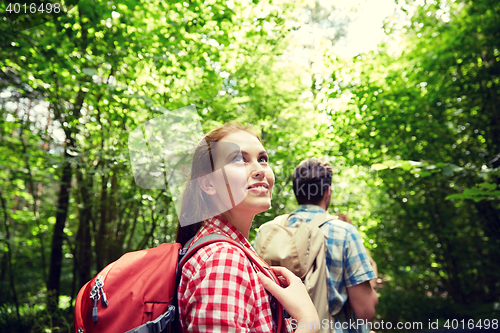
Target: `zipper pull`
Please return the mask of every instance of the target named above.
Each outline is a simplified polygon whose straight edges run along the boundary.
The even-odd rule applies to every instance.
[[[104,283],[102,276],[98,276],[96,280],[96,286],[101,294],[102,298],[101,299],[104,306],[107,307],[109,303],[105,293],[103,289]]]
[[[92,313],[92,317],[94,322],[97,322],[98,320],[98,313],[97,304],[100,297],[100,295],[95,285],[94,287],[92,287],[90,294],[90,298],[94,301],[94,305]]]

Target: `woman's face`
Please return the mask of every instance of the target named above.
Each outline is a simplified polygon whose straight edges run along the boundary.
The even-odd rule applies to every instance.
[[[259,140],[251,134],[245,131],[238,131],[228,135],[212,146],[214,159],[214,171],[208,178],[211,188],[207,191],[220,213],[227,211],[234,213],[243,210],[255,214],[267,210],[271,204],[271,198],[274,181],[274,174],[269,166],[267,153]]]

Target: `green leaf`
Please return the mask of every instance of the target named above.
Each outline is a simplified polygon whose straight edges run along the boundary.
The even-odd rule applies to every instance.
[[[486,189],[491,190],[495,190],[497,188],[497,184],[492,183],[488,183],[484,182],[476,185]]]
[[[388,168],[388,166],[384,164],[375,164],[371,165],[372,166],[370,167],[374,170],[378,171],[383,170]]]
[[[443,167],[442,171],[445,176],[452,176],[453,174],[454,173],[452,168],[448,166],[444,167]]]
[[[458,199],[465,199],[466,197],[466,195],[465,195],[461,193],[462,194],[454,194],[446,196],[445,200]]]
[[[96,73],[95,69],[91,68],[83,68],[82,71],[85,75],[89,76],[93,76],[97,74]]]

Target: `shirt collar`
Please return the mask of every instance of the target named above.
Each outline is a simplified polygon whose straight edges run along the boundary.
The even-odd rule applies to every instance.
[[[303,212],[314,213],[325,213],[326,211],[321,207],[317,205],[305,204],[301,205],[295,210],[295,213]]]
[[[248,241],[239,231],[239,230],[230,223],[222,216],[216,216],[211,218],[204,221],[202,226],[195,237],[195,241],[204,236],[211,234],[220,234],[231,238],[246,247],[252,249],[252,248]]]

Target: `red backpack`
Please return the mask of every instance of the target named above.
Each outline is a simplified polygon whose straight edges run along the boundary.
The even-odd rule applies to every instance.
[[[91,280],[81,288],[77,296],[75,306],[75,333],[82,333],[147,333],[174,332],[175,327],[179,330],[176,294],[182,268],[184,264],[198,249],[215,242],[228,242],[237,246],[243,250],[256,269],[278,282],[276,275],[262,259],[230,238],[222,235],[213,234],[204,237],[189,246],[182,248],[179,243],[165,243],[155,248],[127,253],[116,261],[108,265]],[[277,325],[277,332],[281,332],[283,326],[283,309],[280,303],[273,298],[273,316]]]

